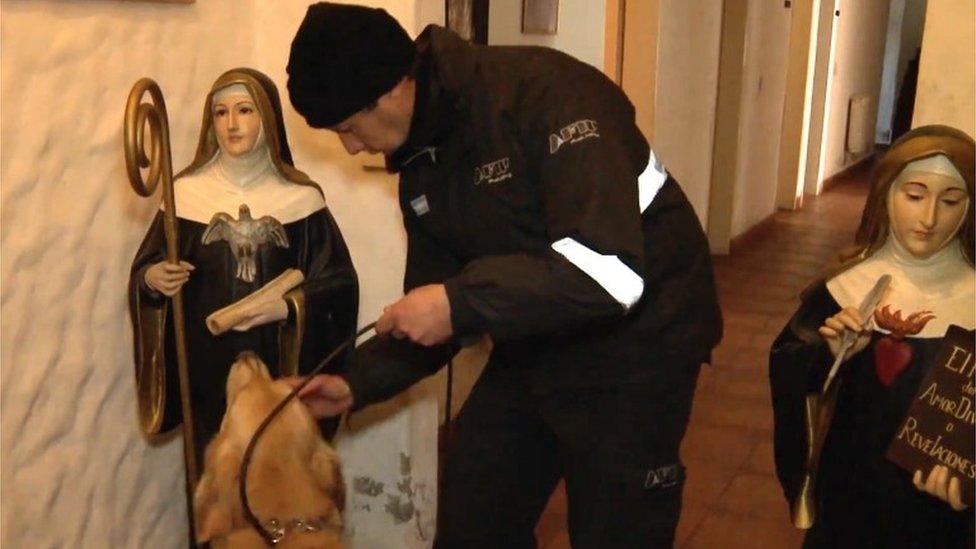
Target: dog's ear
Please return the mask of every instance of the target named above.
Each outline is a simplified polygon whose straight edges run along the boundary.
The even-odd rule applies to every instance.
[[[214,500],[209,506],[195,513],[196,542],[201,544],[226,535],[230,533],[232,524],[231,513],[227,506]]]
[[[205,473],[201,478],[194,493],[194,519],[196,539],[197,543],[204,543],[229,533],[232,525],[232,521],[230,509],[220,501],[220,496],[214,482],[213,476],[209,473]]]
[[[340,512],[344,510],[345,496],[345,487],[338,458],[333,448],[323,440],[318,440],[310,461],[310,471],[318,484],[330,497]]]
[[[197,485],[194,495],[194,519],[197,543],[203,543],[229,534],[233,528],[234,504],[237,500],[236,491],[239,474],[241,449],[222,434],[208,446],[205,456],[206,469]]]

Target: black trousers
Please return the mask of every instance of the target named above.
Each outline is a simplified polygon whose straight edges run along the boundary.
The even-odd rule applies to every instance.
[[[435,548],[536,548],[535,526],[560,477],[566,479],[569,533],[573,548],[586,549],[672,547],[680,512],[684,470],[678,458],[679,445],[686,429],[700,364],[669,367],[657,379],[611,387],[590,388],[544,394],[530,391],[517,369],[489,363],[456,420],[452,442],[444,469]]]

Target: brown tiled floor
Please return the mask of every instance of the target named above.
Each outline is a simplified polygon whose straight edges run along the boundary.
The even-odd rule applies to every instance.
[[[731,256],[715,257],[715,271],[725,323],[725,336],[713,356],[713,365],[702,368],[690,425],[681,449],[688,472],[681,520],[678,527],[676,546],[682,548],[793,548],[801,545],[802,533],[792,527],[783,495],[775,477],[772,453],[772,415],[767,377],[767,355],[772,342],[798,304],[797,294],[835,257],[838,250],[851,244],[867,191],[863,169],[843,179],[818,198],[808,199],[801,211],[776,213],[769,229]],[[565,493],[558,488],[538,525],[537,535],[541,549],[570,548],[566,527]]]

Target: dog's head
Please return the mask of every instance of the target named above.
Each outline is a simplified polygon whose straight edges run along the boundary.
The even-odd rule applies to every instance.
[[[259,426],[280,402],[293,390],[286,382],[272,379],[267,367],[255,353],[247,351],[240,354],[230,370],[226,385],[227,409],[221,425],[221,432],[246,445]],[[314,440],[318,435],[317,425],[305,406],[304,407],[296,397],[278,415],[274,421],[275,427],[267,429],[263,435],[262,444],[274,444],[278,442],[291,443],[297,440]]]
[[[305,406],[296,398],[289,402],[263,432],[253,454],[248,474],[248,498],[254,512],[264,520],[275,518],[282,520],[304,517],[327,517],[335,528],[342,526],[339,515],[344,494],[337,456],[322,438],[317,425]],[[292,390],[286,382],[273,380],[266,366],[255,353],[247,352],[241,354],[232,366],[226,383],[227,407],[219,433],[207,447],[204,471],[195,491],[194,512],[198,541],[226,542],[241,537],[240,530],[250,528],[244,517],[238,490],[241,463],[245,449],[260,425]]]

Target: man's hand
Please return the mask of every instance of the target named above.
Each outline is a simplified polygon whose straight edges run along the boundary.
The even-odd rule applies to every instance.
[[[428,347],[445,342],[453,333],[450,316],[450,305],[444,285],[436,284],[415,288],[398,301],[384,308],[384,312],[377,322],[376,331],[379,335],[390,334],[398,339],[407,338],[416,343]]]
[[[325,374],[316,375],[299,393],[298,396],[316,419],[320,419],[340,415],[351,407],[353,403],[353,398],[350,387],[342,377]],[[297,377],[282,378],[287,383],[294,389],[302,383],[305,378]]]

